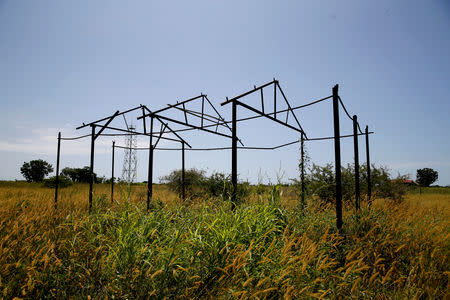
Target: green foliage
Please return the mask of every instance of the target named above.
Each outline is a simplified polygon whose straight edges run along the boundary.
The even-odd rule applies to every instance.
[[[229,183],[231,182],[231,175],[226,175],[223,173],[216,172],[204,180],[204,187],[206,191],[210,196],[215,197],[221,197],[225,198],[229,195],[231,195],[232,187]]]
[[[330,163],[323,167],[315,164],[313,164],[309,171],[309,174],[307,175],[309,183],[307,186],[308,190],[311,191],[311,194],[317,195],[320,199],[326,202],[333,202],[335,198],[335,181],[333,167]]]
[[[418,169],[416,174],[417,182],[420,185],[426,187],[428,187],[438,179],[438,172],[430,168],[425,168],[421,169]]]
[[[59,184],[57,185],[61,188],[64,188],[72,185],[73,184],[71,180],[65,176],[61,175],[60,175],[58,179]],[[43,184],[45,187],[54,188],[56,187],[56,176],[54,176],[47,179],[44,179],[44,183]]]
[[[335,176],[333,164],[329,163],[324,166],[314,164],[309,169],[307,176],[306,183],[308,194],[317,196],[326,203],[333,203],[336,196],[335,191]],[[371,177],[372,193],[382,198],[389,198],[395,200],[401,200],[407,191],[407,187],[402,184],[400,179],[406,179],[406,176],[399,176],[394,180],[392,180],[388,169],[382,166],[378,167],[371,165]],[[348,164],[347,167],[341,167],[342,185],[342,190],[343,200],[348,201],[354,198],[355,190],[355,172],[354,165]],[[360,178],[360,190],[361,194],[367,194],[367,169],[366,165],[362,165],[359,170]],[[300,182],[296,181],[297,185]]]
[[[205,176],[205,170],[190,169],[185,171],[185,189],[187,197],[196,198],[207,196],[207,197],[220,198],[223,200],[231,200],[233,188],[231,181],[231,176],[216,172],[209,177]],[[173,170],[170,174],[160,178],[160,182],[167,184],[170,190],[181,196],[182,192],[182,174],[181,170]],[[250,184],[247,182],[239,182],[237,188],[237,196],[238,202],[243,199],[250,195]]]
[[[119,202],[112,206],[107,196],[94,197],[92,213],[76,207],[63,202],[58,210],[53,209],[47,198],[29,200],[29,195],[3,197],[6,204],[0,210],[0,251],[8,255],[0,255],[0,290],[3,298],[109,299],[233,299],[237,298],[264,299],[362,298],[405,299],[446,299],[448,294],[448,241],[449,228],[447,215],[440,210],[423,209],[406,201],[398,205],[388,201],[370,208],[363,206],[358,215],[344,214],[343,236],[336,232],[334,206],[318,205],[311,201],[301,214],[294,210],[287,210],[280,204],[284,188],[279,184],[271,187],[267,202],[244,203],[231,212],[229,202],[204,200],[189,206],[155,202],[155,208],[147,213],[145,203]]]
[[[216,172],[203,180],[202,185],[206,192],[208,196],[213,197],[219,197],[223,200],[229,200],[232,198],[233,186],[231,180],[231,175],[226,175],[223,173]],[[250,195],[250,184],[247,182],[240,182],[237,186],[237,198],[238,202]]]
[[[86,166],[82,168],[71,168],[67,167],[63,169],[62,168],[61,175],[65,176],[71,180],[72,182],[83,183],[89,183],[91,178],[90,166]],[[95,183],[99,183],[103,182],[104,177],[98,177],[96,173],[94,172],[93,174]]]
[[[205,170],[198,170],[193,168],[191,169],[185,170],[185,190],[188,197],[194,198],[199,196],[202,184],[205,179]],[[180,197],[182,194],[182,170],[174,170],[168,175],[164,176],[160,178],[161,183],[166,183],[171,191],[176,192]]]
[[[45,161],[41,159],[37,159],[39,160],[32,160],[29,162],[24,162],[20,170],[22,175],[24,176],[28,183],[29,182],[41,182],[49,173],[53,172],[53,168],[52,165]]]

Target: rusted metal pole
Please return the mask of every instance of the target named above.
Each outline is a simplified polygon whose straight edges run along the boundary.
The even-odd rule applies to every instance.
[[[343,223],[342,218],[342,190],[341,167],[341,160],[340,141],[339,112],[338,85],[335,85],[332,90],[333,96],[333,105],[334,127],[334,133],[335,155],[335,172],[336,194],[336,225],[338,230],[340,231],[342,227]]]
[[[186,143],[182,142],[182,200],[184,201],[186,200],[185,195],[185,144]]]
[[[358,126],[357,117],[355,114],[353,117],[353,123],[354,145],[354,154],[355,176],[355,209],[358,211],[360,208],[360,193],[359,162],[359,157],[358,136]]]
[[[276,82],[274,78],[274,118],[276,119],[277,112],[276,105],[277,107],[276,102],[277,98],[276,100],[277,92],[276,94],[277,89]]]
[[[93,191],[94,177],[94,171],[93,173],[94,165],[94,159],[95,139],[95,126],[93,123],[91,126],[92,131],[91,138],[91,148],[90,165],[90,169],[89,167],[90,173],[89,192],[89,212],[91,212],[92,208]]]
[[[114,180],[115,180],[114,176],[114,172],[115,154],[115,141],[113,141],[112,144],[112,161],[111,184],[111,202],[113,202],[114,196]]]
[[[367,125],[365,129],[366,148],[366,152],[367,168],[367,175],[368,193],[368,200],[370,204],[371,202],[372,193],[371,174],[370,155],[369,148],[369,130]]]
[[[302,206],[304,209],[305,205],[305,181],[304,166],[305,162],[304,153],[304,135],[305,134],[301,133],[301,196]]]
[[[147,213],[150,209],[150,199],[152,198],[152,194],[153,174],[153,151],[154,149],[152,144],[153,130],[153,124],[154,118],[155,117],[151,116],[150,128],[149,155],[148,173],[147,186]]]
[[[55,194],[54,205],[55,209],[57,208],[57,204],[59,187],[59,175],[60,157],[60,153],[61,135],[61,131],[60,133],[59,131],[57,141],[58,139],[57,146],[57,157],[56,168],[55,187]]]
[[[234,210],[236,205],[237,197],[237,141],[238,141],[236,132],[237,130],[236,125],[237,127],[237,106],[236,101],[233,101],[232,104],[232,179],[233,190],[232,193],[232,202],[231,206],[232,210]]]

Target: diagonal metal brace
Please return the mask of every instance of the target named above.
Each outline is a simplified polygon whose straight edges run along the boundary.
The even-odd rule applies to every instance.
[[[302,131],[303,132],[304,132],[302,127],[290,105],[289,100],[288,102],[287,98],[284,93],[280,86],[278,81],[276,81],[275,84],[277,86],[281,93],[288,107],[287,114],[288,117],[289,112],[289,110],[292,114],[297,124]],[[287,117],[286,118],[286,124],[287,122]],[[306,133],[305,136],[307,139]]]
[[[161,130],[160,128],[160,133],[158,139],[156,141],[154,146],[152,147],[156,148],[156,147],[165,131],[166,127],[167,129],[167,124],[163,123],[161,125],[163,126]]]
[[[117,110],[109,119],[106,123],[106,124],[102,126],[102,127],[99,131],[94,137],[94,141],[97,138],[112,121],[119,113],[119,110]],[[92,125],[95,126],[95,125],[96,124]],[[99,124],[98,126],[100,126]]]
[[[222,121],[229,130],[231,133],[232,131],[232,129],[225,120],[222,116],[217,110],[208,98],[207,95],[204,95],[207,101],[219,117],[220,121]],[[238,137],[238,142],[243,146],[244,146],[243,142]],[[221,125],[220,123],[219,125]]]
[[[214,130],[209,130],[201,127],[189,124],[187,124],[183,122],[169,118],[162,116],[153,115],[158,118],[159,118],[182,125],[196,129],[212,133],[218,135],[223,136],[228,138],[232,138],[231,136],[218,132],[212,131]],[[214,126],[216,125],[214,124],[213,124]]]
[[[278,119],[276,119],[268,114],[263,113],[260,111],[252,107],[237,100],[233,100],[237,103],[236,104],[241,106],[258,114],[265,117],[270,119],[289,128],[299,132],[304,133],[302,129],[297,128],[283,122]]]
[[[155,118],[162,123],[165,124],[165,125],[169,131],[175,135],[180,141],[184,143],[190,148],[192,148],[192,146],[184,140],[181,136],[176,133],[176,131],[172,130],[168,125],[168,124],[163,122],[160,117],[161,116],[155,115],[154,116]]]
[[[169,131],[175,135],[179,140],[180,141],[184,143],[190,148],[192,148],[192,146],[184,140],[181,136],[177,134],[177,132],[173,130],[165,123],[161,120],[160,116],[158,116],[144,105],[144,107],[148,112],[148,114],[147,114],[137,118],[139,119],[141,118],[145,118],[147,116],[153,117],[157,118],[160,123],[165,124],[165,125]],[[193,98],[185,101],[183,102],[191,101],[195,98]]]

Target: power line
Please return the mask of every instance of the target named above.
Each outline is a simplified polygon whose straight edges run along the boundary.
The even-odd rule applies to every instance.
[[[272,147],[259,147],[255,146],[237,147],[238,149],[247,150],[274,150],[295,144],[300,142],[300,140],[296,140],[291,142],[279,145]],[[212,151],[227,150],[231,150],[233,147],[212,147],[208,148],[196,148],[184,149],[187,151]],[[329,137],[325,137],[311,138],[305,139],[305,141],[312,141],[327,140],[334,139],[334,135]],[[183,148],[168,148],[158,147],[153,150],[172,151],[179,151]],[[149,147],[136,147],[132,149],[139,150],[149,150]],[[353,133],[352,134],[340,136],[340,138],[344,138],[353,137]],[[114,146],[118,148],[128,149],[130,147],[118,146]],[[375,132],[368,132],[368,134],[372,134]],[[360,135],[365,135],[365,133],[361,133]]]
[[[340,96],[338,96],[339,101],[345,112],[349,119],[353,121],[353,119],[347,110]],[[357,125],[359,130],[361,134],[363,133],[360,127],[359,122],[357,122]]]

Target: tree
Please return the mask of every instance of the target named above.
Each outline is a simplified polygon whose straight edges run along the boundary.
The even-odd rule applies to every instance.
[[[421,186],[428,187],[438,179],[438,172],[430,168],[425,168],[421,169],[418,169],[417,172],[416,177],[417,183]]]
[[[47,175],[51,172],[53,172],[53,168],[52,165],[45,161],[41,159],[37,159],[39,160],[33,160],[29,162],[24,162],[24,163],[20,170],[22,175],[24,176],[28,183],[29,182],[42,182],[46,175]]]
[[[91,176],[90,167],[86,166],[82,168],[71,168],[67,167],[63,169],[62,168],[61,175],[62,175],[67,177],[74,182],[85,183],[86,183],[90,182]],[[97,173],[96,175],[95,171],[93,174],[95,183],[98,183]]]

